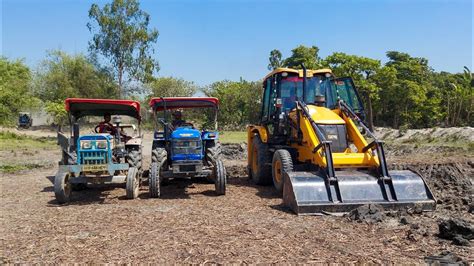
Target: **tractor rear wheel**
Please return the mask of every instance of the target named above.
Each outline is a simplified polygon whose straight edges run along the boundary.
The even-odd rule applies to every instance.
[[[226,171],[224,166],[221,160],[217,160],[215,164],[214,170],[215,184],[215,190],[217,195],[225,195],[226,191],[226,186],[227,182],[226,175]]]
[[[160,170],[161,166],[156,162],[152,162],[150,169],[149,179],[148,184],[149,182],[149,189],[150,197],[153,198],[159,198],[161,194]]]
[[[293,163],[291,155],[288,150],[283,149],[279,149],[274,153],[272,163],[272,173],[273,183],[276,190],[280,195],[283,191],[284,179],[284,173],[291,172],[293,171]]]
[[[127,162],[128,163],[130,167],[136,167],[140,173],[142,166],[142,159],[141,152],[138,150],[129,150],[126,158]]]
[[[138,197],[139,191],[140,181],[140,177],[138,169],[135,167],[130,167],[127,174],[126,185],[126,197],[129,199],[134,199]]]
[[[250,155],[251,155],[249,169],[249,175],[255,184],[260,185],[267,185],[271,184],[271,155],[268,149],[267,144],[262,143],[259,136],[257,135],[253,137],[252,145]]]
[[[54,191],[56,199],[60,204],[66,203],[70,201],[70,199],[72,188],[70,181],[69,183],[70,174],[66,172],[58,172],[55,177],[54,184]]]
[[[221,159],[221,157],[222,147],[220,143],[216,141],[211,141],[206,144],[206,160],[208,165],[211,166],[216,166],[216,162]],[[215,180],[212,176],[209,176],[205,178],[208,183],[213,183],[217,182]]]

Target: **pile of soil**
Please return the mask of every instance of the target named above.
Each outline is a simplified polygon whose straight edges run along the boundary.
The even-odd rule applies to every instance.
[[[437,200],[438,207],[436,208],[449,211],[460,211],[467,214],[472,208],[474,193],[473,183],[474,179],[474,161],[470,161],[466,163],[449,163],[431,164],[427,163],[409,164],[394,164],[390,166],[391,169],[398,170],[403,170],[408,169],[422,176],[428,184]]]
[[[359,207],[353,210],[349,213],[347,215],[348,219],[352,221],[356,221],[360,223],[364,222],[370,224],[376,223],[384,221],[385,217],[384,210],[382,206],[374,204],[368,204]]]
[[[247,144],[243,143],[238,144],[230,143],[226,143],[222,144],[222,151],[221,153],[224,159],[231,160],[246,160],[247,158]]]
[[[458,219],[449,219],[440,222],[438,226],[439,226],[439,232],[438,236],[443,239],[452,240],[453,244],[463,246],[470,246],[470,240],[474,239],[474,225],[466,220]]]

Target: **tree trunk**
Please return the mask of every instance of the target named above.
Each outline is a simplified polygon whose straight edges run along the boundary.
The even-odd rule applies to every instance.
[[[123,64],[121,63],[119,63],[118,70],[118,87],[119,85],[118,98],[121,99],[122,97],[122,92],[123,80],[122,82],[123,76]]]

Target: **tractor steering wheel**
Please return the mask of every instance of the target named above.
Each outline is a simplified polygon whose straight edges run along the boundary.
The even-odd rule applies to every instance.
[[[110,133],[114,132],[113,131],[113,128],[109,125],[106,124],[104,128],[105,130],[105,132]],[[102,133],[98,130],[100,129],[100,125],[97,125],[94,129],[95,133]]]
[[[183,122],[185,123],[182,123],[178,126],[183,127],[189,127],[194,128],[194,125],[193,124],[188,122]]]

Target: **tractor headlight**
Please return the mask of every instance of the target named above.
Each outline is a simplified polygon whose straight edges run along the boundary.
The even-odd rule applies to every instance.
[[[81,149],[91,149],[91,142],[89,141],[81,141]]]
[[[105,141],[97,141],[97,142],[96,144],[98,149],[106,149],[107,147],[107,142]]]

